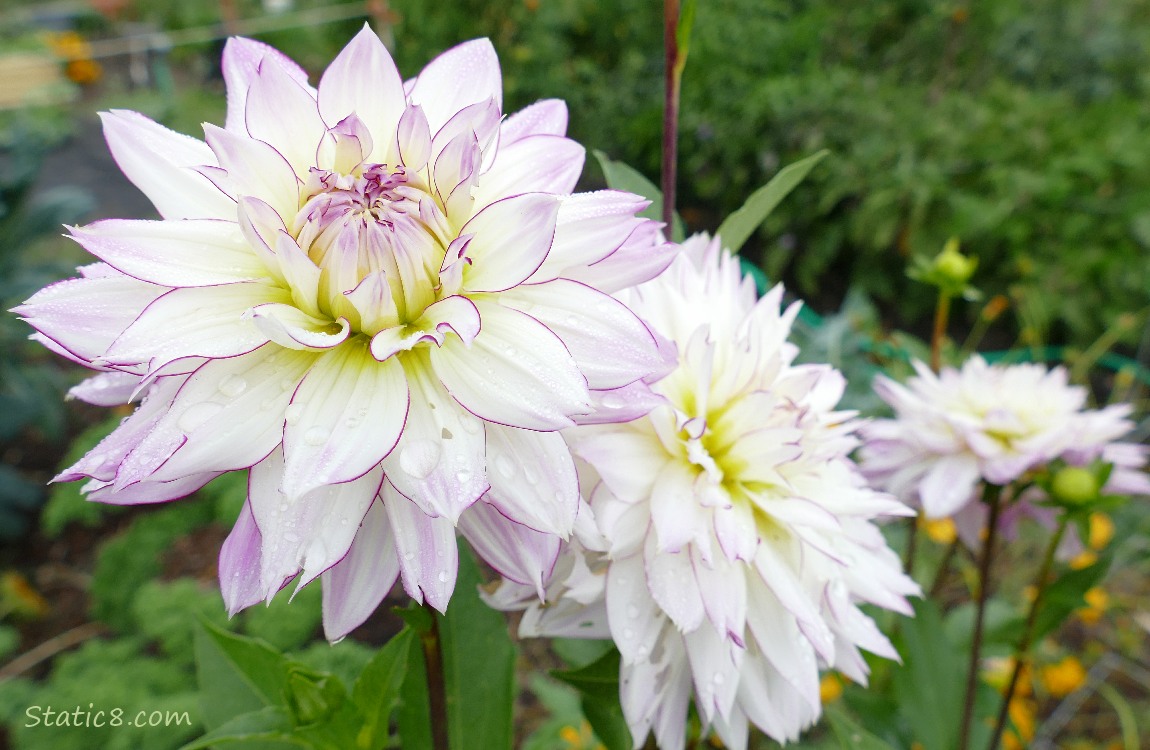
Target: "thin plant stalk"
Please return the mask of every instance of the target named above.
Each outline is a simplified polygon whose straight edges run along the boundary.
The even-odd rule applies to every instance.
[[[978,676],[978,667],[981,655],[986,605],[990,583],[991,566],[1001,505],[1000,500],[1002,487],[988,483],[984,488],[983,501],[990,506],[986,534],[979,557],[978,594],[975,624],[963,703],[963,709],[958,746],[959,750],[968,750]]]
[[[1063,514],[1060,518],[1057,528],[1046,549],[1040,569],[1035,581],[1035,595],[1029,609],[1020,641],[1015,651],[1013,667],[990,741],[987,750],[996,750],[1005,728],[1009,713],[1009,706],[1015,690],[1033,640],[1034,631],[1044,594],[1048,586],[1056,551],[1062,540],[1068,524],[1068,514]]]
[[[677,136],[682,68],[678,39],[678,31],[680,16],[680,0],[664,0],[664,99],[661,178],[663,220],[668,237],[672,231],[676,197],[677,167]]]
[[[946,575],[960,544],[960,540],[956,537],[948,546],[936,572],[928,595],[930,599],[935,599],[941,591]]]
[[[933,372],[937,373],[941,370],[942,362],[942,346],[945,338],[951,303],[951,297],[945,291],[940,291],[936,307],[931,344],[931,360],[930,365]]]
[[[447,702],[441,643],[436,613],[425,604],[431,623],[429,628],[420,633],[421,642],[426,668],[429,698],[430,726],[434,750],[449,750]]]

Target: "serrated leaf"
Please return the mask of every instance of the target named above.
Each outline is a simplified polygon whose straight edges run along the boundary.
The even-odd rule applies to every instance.
[[[894,750],[890,744],[869,732],[856,722],[844,712],[834,707],[827,707],[825,714],[826,718],[830,724],[842,750]]]
[[[809,173],[816,164],[828,155],[829,151],[823,150],[811,156],[789,165],[781,170],[765,185],[753,192],[742,206],[727,217],[720,226],[718,234],[722,239],[723,245],[733,253],[737,252],[751,235],[766,219],[774,209]]]
[[[400,701],[402,688],[408,673],[409,657],[417,640],[413,630],[405,628],[378,651],[357,679],[353,688],[353,701],[363,713],[363,725],[357,737],[357,745],[366,750],[383,746],[387,736],[391,714]]]
[[[240,715],[254,712],[265,707],[283,705],[288,685],[288,662],[285,657],[261,641],[227,632],[207,622],[203,622],[203,627],[197,632],[195,644],[197,671],[201,691],[204,724],[210,729],[218,728]]]
[[[180,750],[204,750],[221,746],[231,746],[236,749],[242,745],[265,748],[280,747],[309,747],[308,743],[292,734],[292,725],[286,711],[279,707],[268,706],[262,709],[237,716],[200,738],[181,747]]]
[[[637,215],[656,221],[662,221],[663,203],[662,193],[655,184],[635,169],[620,161],[611,160],[603,151],[594,150],[593,153],[599,164],[610,188],[637,194],[651,201],[651,205]],[[675,212],[671,229],[671,241],[682,242],[685,237],[685,230],[681,218]]]

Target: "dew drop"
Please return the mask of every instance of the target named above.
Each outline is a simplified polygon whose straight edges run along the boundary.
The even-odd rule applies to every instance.
[[[414,553],[409,551],[410,552],[405,553],[404,555],[404,559],[408,561],[410,561],[414,559]]]
[[[624,629],[622,634],[624,639],[628,640],[634,637],[634,631],[629,628]]]
[[[456,476],[457,480],[461,483],[465,483],[469,481],[471,477],[471,471],[467,469],[462,469],[456,472]]]
[[[722,685],[725,680],[724,674],[717,672],[713,676],[713,681],[715,685]]]
[[[499,473],[504,477],[509,479],[513,477],[515,473],[515,464],[506,454],[500,454],[495,457],[494,462]]]
[[[475,434],[479,432],[481,428],[481,422],[475,417],[468,413],[462,413],[459,417],[459,421],[462,428],[467,432],[471,434]]]
[[[347,525],[350,523],[349,518],[343,516],[340,520],[341,525]]]
[[[578,324],[578,320],[576,316],[572,314],[566,317],[566,321],[567,325],[571,326],[575,326]]]
[[[288,405],[285,411],[285,420],[288,425],[293,425],[297,423],[302,415],[303,409],[302,404],[297,403],[293,403]]]
[[[317,426],[309,429],[305,432],[303,439],[304,443],[309,445],[316,446],[322,445],[330,438],[330,432],[327,428]]]
[[[627,612],[628,617],[632,619],[636,619],[639,617],[640,611],[636,605],[632,604],[628,605]]]
[[[525,479],[529,484],[533,485],[538,484],[540,478],[538,474],[532,466],[525,464],[523,467]]]
[[[618,409],[625,406],[625,401],[620,397],[614,394],[604,395],[601,401],[602,406],[609,409]]]
[[[190,433],[204,424],[219,412],[223,408],[221,404],[210,402],[202,402],[191,406],[181,415],[178,421],[178,425],[179,429],[186,433]]]
[[[430,440],[415,440],[402,447],[399,457],[400,468],[415,479],[422,479],[430,475],[439,463],[441,458],[441,448],[437,442]]]
[[[297,543],[300,541],[300,537],[293,532],[284,532],[283,538],[288,542],[291,543]]]
[[[438,578],[439,582],[444,583],[447,581],[447,571],[439,571]]]
[[[235,375],[229,375],[218,384],[218,390],[224,395],[231,398],[237,397],[245,391],[248,385],[247,381],[243,378]]]

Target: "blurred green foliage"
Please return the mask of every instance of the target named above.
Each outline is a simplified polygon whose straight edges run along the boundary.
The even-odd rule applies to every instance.
[[[929,319],[931,300],[912,293],[903,270],[913,255],[933,257],[953,235],[981,262],[973,282],[990,294],[1011,294],[1023,342],[1090,343],[1122,312],[1145,306],[1150,244],[1150,154],[1141,144],[1149,128],[1150,2],[1054,3],[1037,8],[1024,0],[988,4],[902,0],[846,4],[815,0],[714,0],[699,8],[683,89],[679,207],[691,230],[712,229],[781,166],[826,147],[832,151],[784,210],[777,212],[745,253],[823,309],[835,307],[852,285],[877,301],[889,322],[906,327]],[[591,0],[464,2],[428,5],[415,0],[393,0],[402,20],[395,30],[400,69],[411,76],[435,49],[487,34],[500,50],[509,112],[540,97],[563,97],[571,107],[571,135],[657,178],[661,104],[661,29],[658,6],[632,0],[606,4]]]

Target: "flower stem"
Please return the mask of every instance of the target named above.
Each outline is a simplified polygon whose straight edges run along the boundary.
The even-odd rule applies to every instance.
[[[960,727],[959,750],[968,750],[969,744],[970,726],[972,721],[982,644],[985,611],[990,581],[991,566],[1000,510],[1001,486],[988,484],[984,488],[983,501],[990,506],[986,534],[979,557],[978,594],[974,633],[972,640],[969,665],[964,696],[962,720]]]
[[[928,596],[932,599],[936,599],[941,591],[945,581],[946,574],[961,542],[957,537],[948,547],[936,571]]]
[[[904,571],[908,577],[913,577],[913,572],[915,563],[918,534],[918,523],[919,517],[917,513],[916,515],[907,519],[908,537],[904,557]]]
[[[448,733],[448,720],[445,681],[437,615],[425,602],[424,606],[430,616],[431,626],[420,634],[426,668],[429,700],[431,732],[434,750],[449,750]]]
[[[1063,514],[1060,518],[1057,528],[1046,549],[1040,569],[1035,581],[1035,594],[1030,606],[1022,635],[1014,655],[1014,663],[1011,674],[997,718],[993,733],[987,750],[993,750],[997,747],[1005,728],[1009,712],[1009,706],[1021,674],[1026,657],[1031,646],[1035,627],[1043,596],[1046,590],[1056,551],[1061,542],[1068,524],[1068,514]]]
[[[677,136],[682,66],[679,61],[680,52],[677,38],[680,15],[680,0],[664,0],[664,100],[661,177],[663,220],[669,240],[672,233],[677,175]]]
[[[942,365],[942,346],[946,331],[949,316],[951,297],[944,292],[940,290],[934,318],[934,325],[931,343],[931,368],[933,372],[938,373]]]

